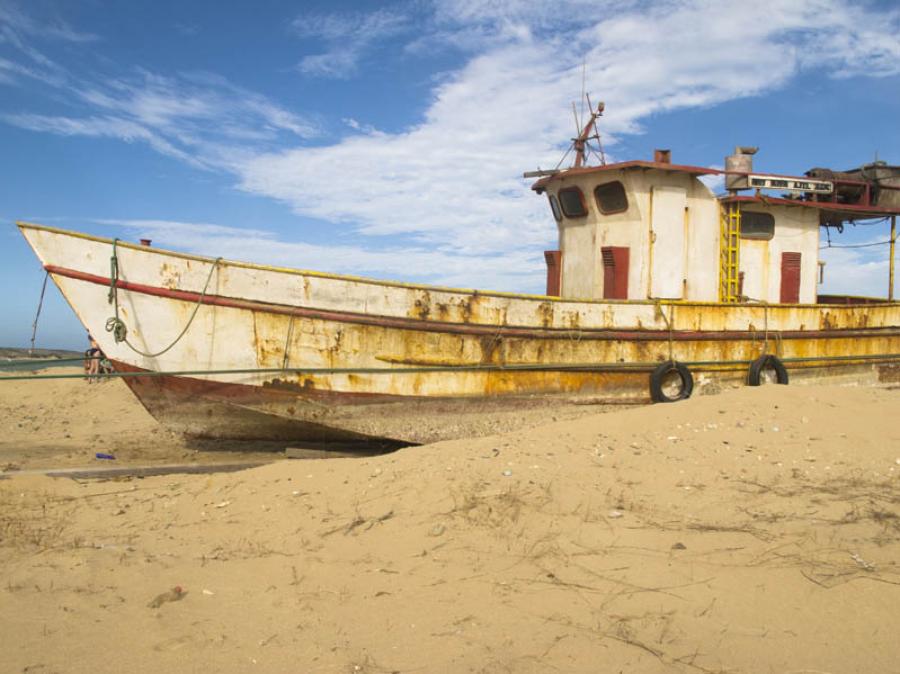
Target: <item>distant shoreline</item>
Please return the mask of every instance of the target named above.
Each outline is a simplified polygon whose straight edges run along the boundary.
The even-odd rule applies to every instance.
[[[34,359],[47,360],[58,360],[72,358],[83,358],[84,352],[61,349],[37,349],[31,350],[27,348],[22,348],[0,347],[0,361],[14,361]]]

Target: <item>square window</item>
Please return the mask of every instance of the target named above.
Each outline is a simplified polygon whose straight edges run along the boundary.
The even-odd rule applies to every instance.
[[[611,214],[625,212],[628,208],[628,202],[625,190],[623,184],[617,181],[602,184],[595,188],[594,192],[596,201],[599,209],[603,214]]]
[[[564,214],[570,218],[587,216],[587,212],[582,192],[578,187],[570,187],[559,190],[558,197]]]
[[[741,232],[741,238],[759,240],[771,240],[774,235],[774,217],[772,214],[752,211],[742,211],[740,228]]]

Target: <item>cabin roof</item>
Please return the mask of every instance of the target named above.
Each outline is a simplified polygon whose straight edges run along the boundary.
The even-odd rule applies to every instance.
[[[640,160],[632,160],[610,164],[566,169],[540,179],[532,185],[532,189],[540,194],[544,191],[549,183],[560,177],[593,174],[614,171],[637,169],[654,169],[673,172],[686,173],[692,175],[706,175],[722,173],[721,170],[711,168]]]

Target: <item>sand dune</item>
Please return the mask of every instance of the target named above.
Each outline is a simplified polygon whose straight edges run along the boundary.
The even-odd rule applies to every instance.
[[[900,392],[862,388],[764,387],[558,422],[503,434],[410,448],[379,457],[277,462],[242,473],[85,482],[26,475],[0,480],[0,645],[4,672],[55,672],[874,672],[899,671],[895,631],[900,612],[900,429],[896,422]],[[6,447],[66,426],[80,429],[54,461],[85,451],[76,444],[102,396],[106,414],[93,442],[128,452],[125,436],[177,448],[181,441],[161,434],[117,381],[88,389],[79,405],[57,407],[54,386],[1,401]]]

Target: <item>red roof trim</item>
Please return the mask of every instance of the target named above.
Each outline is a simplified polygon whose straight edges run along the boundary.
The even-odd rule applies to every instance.
[[[725,173],[718,169],[695,166],[673,164],[639,160],[628,161],[604,165],[566,169],[556,174],[542,178],[532,185],[533,190],[540,191],[552,180],[565,176],[570,176],[634,169],[652,169],[675,172],[687,173],[693,175],[707,175]]]

